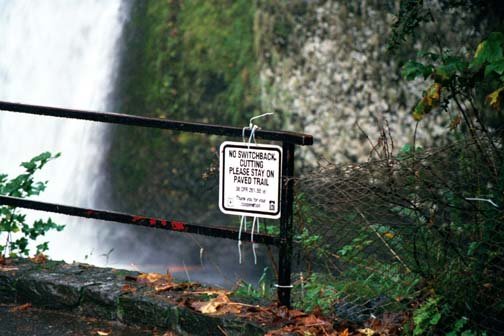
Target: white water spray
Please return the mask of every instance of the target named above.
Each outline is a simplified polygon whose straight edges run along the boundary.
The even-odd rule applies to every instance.
[[[126,13],[119,0],[36,0],[0,0],[0,100],[21,103],[100,111],[107,111],[107,99],[113,88],[114,66],[117,55],[117,46]],[[100,172],[105,146],[104,138],[107,126],[91,122],[36,116],[0,111],[0,172],[15,176],[21,172],[19,164],[44,151],[61,152],[61,157],[47,165],[37,178],[49,181],[47,190],[37,198],[47,201],[79,206],[104,208],[95,201],[103,177]],[[55,259],[76,260],[84,261],[86,255],[94,256],[87,261],[99,264],[104,261],[97,254],[106,252],[103,247],[96,246],[96,235],[100,233],[99,225],[88,220],[76,220],[69,217],[50,215],[57,223],[68,225],[63,232],[50,234],[50,256]],[[30,212],[30,218],[48,217],[43,213]]]

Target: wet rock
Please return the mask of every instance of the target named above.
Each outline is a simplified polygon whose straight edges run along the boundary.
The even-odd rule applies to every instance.
[[[135,280],[139,273],[135,272],[105,268],[99,268],[84,264],[68,264],[50,261],[43,264],[36,264],[24,259],[13,262],[12,271],[0,271],[0,303],[30,303],[35,307],[63,310],[78,315],[95,317],[112,321],[120,321],[126,325],[170,330],[182,335],[262,335],[266,333],[266,329],[235,315],[215,316],[201,314],[180,303],[182,290],[157,293],[152,287],[133,281],[127,281],[126,278]],[[200,298],[185,292],[184,300],[195,300]],[[185,287],[184,291],[190,291],[191,287]]]
[[[0,272],[0,302],[7,303],[11,303],[15,302],[16,297],[16,293],[15,286],[16,279],[13,277],[11,272]]]
[[[135,293],[130,293],[124,294],[118,298],[117,318],[123,323],[142,326],[151,326],[173,330],[177,330],[178,316],[178,311],[177,306],[146,295],[145,290],[141,290]]]
[[[16,300],[16,283],[19,278],[29,271],[33,270],[33,264],[29,263],[24,263],[11,259],[12,263],[2,266],[0,272],[0,303],[14,303]]]
[[[69,309],[77,307],[80,300],[82,287],[86,285],[86,283],[81,282],[79,278],[64,276],[58,273],[48,273],[41,271],[33,271],[18,280],[16,284],[17,298],[18,302],[28,302],[41,307],[56,309]]]
[[[82,295],[80,304],[78,309],[81,314],[87,316],[91,316],[111,320],[117,320],[117,304],[120,296],[123,294],[121,289],[124,284],[124,275],[121,273],[120,275],[114,274],[114,269],[95,269],[87,274],[89,280],[92,280],[93,284],[83,287],[81,295]],[[131,275],[136,275],[139,273],[133,272],[127,272]]]

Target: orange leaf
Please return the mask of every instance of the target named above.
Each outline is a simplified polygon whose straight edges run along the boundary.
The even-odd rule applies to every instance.
[[[33,306],[32,305],[31,303],[27,303],[22,305],[20,305],[12,308],[8,311],[13,312],[24,311],[29,309]]]
[[[46,257],[43,253],[39,253],[32,258],[31,257],[31,261],[37,264],[41,264],[46,262],[47,260],[47,255]]]
[[[237,306],[240,304],[232,303],[226,294],[220,294],[217,297],[207,302],[201,303],[203,302],[194,302],[191,306],[196,310],[204,314],[222,314],[234,312],[238,312],[241,310]],[[220,309],[221,307],[225,307],[224,309]],[[228,307],[233,306],[235,307]]]
[[[137,291],[137,288],[132,286],[128,284],[126,284],[121,287],[121,292],[128,293],[133,293]]]
[[[365,328],[363,329],[358,329],[358,332],[362,334],[367,336],[371,336],[375,334],[375,331],[369,328]]]
[[[170,274],[150,273],[142,273],[136,278],[137,282],[144,283],[153,283],[159,281],[163,281],[170,282],[173,280],[171,275]]]

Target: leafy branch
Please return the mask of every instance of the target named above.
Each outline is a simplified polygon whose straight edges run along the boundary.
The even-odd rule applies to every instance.
[[[0,206],[0,238],[5,234],[5,243],[0,245],[0,256],[6,257],[9,256],[14,257],[20,255],[29,256],[29,240],[36,240],[50,230],[55,229],[60,232],[64,227],[53,222],[50,218],[45,221],[40,219],[35,221],[30,225],[26,223],[26,215],[21,213],[15,208],[7,206]],[[4,174],[0,174],[0,194],[15,197],[23,198],[38,195],[46,189],[47,181],[42,182],[34,180],[34,174],[45,166],[50,161],[60,156],[60,154],[53,155],[49,152],[45,152],[33,158],[30,161],[20,164],[26,171],[15,178],[8,180],[8,176]],[[48,242],[42,242],[36,246],[36,252],[37,254],[48,250]]]

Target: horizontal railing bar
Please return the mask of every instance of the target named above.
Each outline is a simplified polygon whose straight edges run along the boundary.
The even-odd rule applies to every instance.
[[[90,218],[101,220],[110,221],[126,224],[143,226],[179,232],[184,232],[202,235],[229,239],[238,240],[238,231],[232,229],[191,224],[180,221],[155,218],[134,215],[123,213],[85,208],[56,204],[0,195],[0,205],[4,205],[42,211],[62,214],[79,217]],[[278,246],[280,239],[277,237],[261,234],[254,234],[254,242],[269,245]],[[251,241],[251,234],[246,232],[242,232],[241,237],[243,241]]]
[[[38,115],[78,119],[117,124],[173,130],[196,133],[212,134],[217,135],[235,137],[242,137],[242,128],[229,126],[203,123],[181,121],[121,114],[116,113],[98,112],[32,105],[0,101],[0,110]],[[255,137],[267,140],[279,141],[301,145],[313,145],[313,137],[307,134],[281,131],[255,130]],[[246,136],[250,136],[250,130],[245,131]]]

